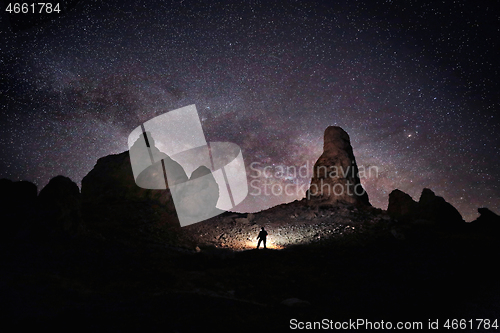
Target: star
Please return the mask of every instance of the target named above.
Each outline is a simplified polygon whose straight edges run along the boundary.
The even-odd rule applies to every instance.
[[[328,125],[341,126],[350,134],[358,166],[378,166],[379,174],[361,180],[374,207],[387,208],[388,194],[397,187],[417,199],[422,189],[428,187],[454,205],[468,221],[475,219],[479,205],[500,213],[499,123],[497,11],[459,0],[453,6],[432,2],[411,5],[382,2],[343,1],[333,4],[307,2],[300,6],[285,2],[253,4],[215,3],[194,6],[188,1],[170,4],[154,0],[144,6],[126,1],[85,2],[79,10],[72,10],[48,22],[14,26],[0,36],[0,106],[2,130],[0,136],[0,177],[34,182],[40,190],[53,177],[61,173],[79,184],[100,157],[126,151],[128,134],[139,125],[163,113],[196,103],[208,142],[227,141],[240,145],[248,171],[252,162],[260,162],[262,167],[280,165],[297,168],[307,164],[310,169],[321,154],[323,132]],[[300,198],[300,194],[284,195],[267,197],[249,197],[240,210],[270,206]],[[310,179],[298,176],[271,179],[273,184],[295,184],[306,187]]]

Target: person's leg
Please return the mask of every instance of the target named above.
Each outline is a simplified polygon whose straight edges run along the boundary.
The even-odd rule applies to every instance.
[[[264,249],[266,249],[266,238],[264,238],[263,241]]]
[[[258,249],[260,245],[262,239],[259,239],[258,243],[257,248]]]

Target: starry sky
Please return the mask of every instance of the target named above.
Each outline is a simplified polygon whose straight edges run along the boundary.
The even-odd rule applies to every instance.
[[[305,166],[310,169],[322,152],[323,132],[328,125],[342,126],[349,134],[358,166],[377,167],[378,172],[361,179],[374,207],[387,208],[389,194],[395,187],[418,199],[423,188],[428,187],[454,205],[468,222],[477,217],[477,207],[487,207],[500,214],[500,109],[498,59],[500,25],[499,14],[491,1],[187,1],[75,1],[61,4],[61,14],[41,15],[8,15],[2,7],[0,31],[0,178],[32,181],[41,189],[54,175],[63,174],[79,184],[100,157],[125,151],[129,133],[145,121],[171,110],[192,104],[196,104],[207,142],[228,141],[241,146],[249,178],[262,189],[292,184],[289,188],[306,189],[310,177],[292,173],[293,167]],[[252,211],[299,199],[303,193],[265,195],[250,187],[250,195],[236,211]]]

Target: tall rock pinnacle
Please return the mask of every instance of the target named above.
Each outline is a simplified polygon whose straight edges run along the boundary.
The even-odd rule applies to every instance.
[[[325,131],[323,153],[314,165],[310,187],[306,194],[306,198],[310,204],[333,204],[341,202],[359,205],[370,205],[367,194],[361,184],[355,159],[349,136],[341,127],[333,126],[329,126]]]

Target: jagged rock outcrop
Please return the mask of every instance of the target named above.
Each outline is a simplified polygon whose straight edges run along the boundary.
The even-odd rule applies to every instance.
[[[82,180],[82,203],[84,212],[83,217],[89,229],[107,235],[118,235],[124,234],[131,236],[139,230],[150,229],[154,227],[160,228],[165,225],[175,227],[179,224],[171,194],[168,189],[156,190],[140,188],[135,182],[130,161],[130,156],[128,151],[119,154],[107,156],[99,159],[94,167]]]
[[[478,208],[478,213],[481,215],[477,219],[471,222],[470,224],[474,230],[483,230],[487,231],[489,230],[496,231],[500,230],[500,216],[495,213],[486,207],[481,207],[483,208]]]
[[[105,229],[115,229],[127,226],[139,226],[150,220],[155,220],[157,224],[169,223],[174,225],[178,222],[171,194],[169,189],[154,189],[142,188],[136,184],[130,160],[130,153],[135,154],[136,160],[143,161],[149,165],[150,157],[147,150],[142,152],[137,146],[138,139],[129,151],[114,155],[110,155],[99,159],[94,167],[82,180],[82,198],[85,211],[85,217],[90,227],[100,230]],[[142,172],[138,177],[138,181],[145,187],[154,188],[166,188],[165,181],[161,163],[156,163]],[[179,183],[188,179],[181,166],[155,147],[152,140],[150,150],[154,160],[159,161],[163,159],[166,169],[175,171]],[[163,221],[158,221],[161,214]],[[141,158],[140,153],[146,153]]]
[[[71,234],[77,234],[82,233],[85,229],[81,213],[81,195],[77,184],[67,177],[59,175],[51,179],[47,185],[41,190],[38,199],[38,204],[40,216],[45,226],[52,230],[68,232]]]
[[[31,206],[35,203],[37,195],[37,186],[31,182],[25,181],[18,181],[14,182],[8,179],[0,179],[0,207],[2,210],[13,210],[17,209],[21,207]]]
[[[126,201],[156,201],[163,204],[167,203],[170,199],[170,192],[163,190],[151,190],[142,188],[136,185],[131,168],[129,152],[127,151],[122,153],[108,156],[100,158],[94,167],[82,180],[82,199],[85,204],[89,203],[94,205],[99,204],[106,205]]]
[[[481,208],[478,208],[478,213],[481,215],[473,222],[483,223],[483,222],[487,223],[491,222],[492,223],[499,223],[500,225],[500,216],[493,212],[489,209],[485,207]]]
[[[457,226],[465,222],[464,221],[461,215],[450,203],[446,202],[444,198],[435,195],[433,191],[427,188],[424,188],[418,202],[416,202],[407,194],[397,189],[392,191],[389,196],[389,205],[387,211],[391,217],[404,222],[413,222],[425,220],[440,226]]]
[[[357,205],[370,206],[367,193],[361,185],[357,166],[350,141],[349,135],[341,128],[336,126],[330,126],[325,130],[324,137],[324,144],[323,153],[314,165],[310,187],[306,194],[306,198],[311,205],[324,205],[333,204],[340,202]]]
[[[389,198],[389,203],[387,211],[390,216],[401,221],[408,220],[412,219],[414,214],[418,211],[418,203],[415,201],[407,194],[402,191],[395,189],[390,193]]]
[[[162,152],[156,147],[153,139],[149,136],[147,141],[148,149],[144,149],[144,142],[141,148],[138,139],[129,151],[100,158],[95,166],[82,180],[82,194],[84,210],[84,218],[89,228],[98,231],[103,234],[114,235],[122,232],[132,237],[139,231],[145,234],[160,234],[167,237],[176,238],[182,233],[172,193],[182,200],[176,200],[175,204],[180,205],[184,213],[191,211],[195,217],[203,206],[199,204],[199,200],[209,201],[215,209],[219,194],[217,183],[211,174],[209,169],[205,167],[200,167],[194,171],[189,180],[181,165]],[[134,171],[140,170],[136,182],[131,162],[131,155],[136,164]]]
[[[458,210],[449,203],[445,201],[445,199],[439,196],[436,196],[433,191],[427,188],[424,188],[420,197],[419,202],[419,213],[418,211],[419,218],[446,225],[454,226],[465,222],[462,217]]]
[[[135,154],[135,159],[150,164],[150,158],[148,152],[137,148],[137,141],[129,151],[114,155],[110,155],[100,158],[94,167],[82,180],[82,197],[84,204],[101,205],[108,205],[116,202],[133,201],[135,202],[152,201],[162,205],[168,205],[171,201],[170,191],[164,190],[165,186],[165,181],[161,163],[156,163],[145,170],[138,177],[138,182],[144,186],[144,188],[137,185],[134,176],[130,160],[130,153]],[[150,150],[155,161],[166,160],[165,167],[179,178],[178,183],[180,183],[187,180],[187,176],[181,166],[156,148],[153,140]],[[161,190],[152,190],[149,188],[158,188]],[[145,156],[141,156],[140,153],[145,153]]]

